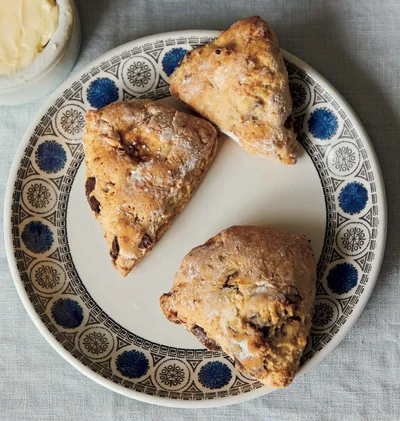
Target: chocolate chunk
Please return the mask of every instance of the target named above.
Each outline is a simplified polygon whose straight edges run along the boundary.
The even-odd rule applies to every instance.
[[[142,239],[139,245],[138,246],[139,249],[148,249],[152,244],[152,240],[150,236],[146,233],[142,238]]]
[[[265,103],[264,99],[260,97],[256,97],[256,102],[255,100],[256,106],[257,107],[264,105]]]
[[[119,245],[117,236],[115,236],[113,241],[112,244],[111,248],[110,255],[114,261],[118,258],[120,248]]]
[[[124,149],[126,153],[132,157],[134,157],[137,155],[138,151],[138,147],[136,143],[131,143],[127,144],[124,144]]]
[[[93,196],[91,196],[88,200],[91,210],[97,213],[100,213],[100,202]]]
[[[96,184],[96,178],[94,177],[88,177],[85,184],[85,192],[88,199],[89,199],[89,196],[94,189]]]
[[[265,339],[268,338],[270,331],[270,327],[268,326],[263,326],[263,327],[259,329],[262,332],[263,336]]]
[[[225,281],[224,285],[223,283],[223,288],[233,288],[238,289],[237,285],[233,284],[230,283],[230,280],[238,276],[239,272],[237,271],[235,271],[235,272],[229,275]]]
[[[286,120],[284,124],[284,127],[287,129],[291,129],[293,125],[293,115],[290,115]]]
[[[212,339],[209,338],[203,328],[197,325],[195,325],[191,330],[192,333],[207,349],[215,351],[221,351],[221,347]]]
[[[168,314],[168,319],[172,322],[176,324],[181,324],[181,322],[178,317],[178,313],[176,312],[171,311],[169,315]]]
[[[257,331],[261,332],[264,339],[267,339],[269,335],[270,331],[270,327],[268,326],[259,326],[254,323],[250,321],[248,322],[251,327]]]
[[[90,195],[93,191],[95,187],[96,183],[96,178],[94,177],[90,177],[86,180],[85,187],[85,191],[89,205],[90,205],[91,210],[97,213],[100,213],[100,204],[98,200],[93,196],[89,197]]]
[[[292,316],[288,318],[288,320],[299,321],[301,321],[301,318],[298,316]]]
[[[221,50],[220,49],[216,49],[215,52],[215,54],[219,55],[220,53],[221,55]]]
[[[291,285],[290,285],[288,289],[288,293],[286,295],[286,299],[289,304],[298,304],[302,299],[302,298],[297,288]]]
[[[302,299],[301,295],[297,293],[295,293],[287,296],[287,300],[289,304],[295,304],[299,303]]]

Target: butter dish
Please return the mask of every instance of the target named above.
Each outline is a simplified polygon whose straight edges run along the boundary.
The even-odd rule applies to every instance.
[[[67,77],[76,61],[79,52],[81,37],[79,15],[75,4],[73,0],[57,0],[58,12],[58,21],[56,29],[42,51],[38,52],[31,63],[7,74],[0,74],[0,105],[14,105],[21,104],[33,101],[42,97],[54,90]],[[26,7],[25,16],[22,16],[21,25],[25,22],[27,18],[26,14],[30,13],[29,7],[32,7],[32,3],[28,3]],[[24,28],[20,28],[22,33]]]

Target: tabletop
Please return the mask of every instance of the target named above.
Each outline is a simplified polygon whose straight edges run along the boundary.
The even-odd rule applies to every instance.
[[[157,407],[121,396],[96,384],[74,369],[56,353],[40,334],[23,308],[13,284],[6,259],[3,237],[0,243],[0,420],[154,420],[303,420],[398,420],[400,416],[400,311],[400,283],[399,279],[400,257],[400,201],[398,192],[400,180],[400,61],[398,57],[400,12],[400,4],[396,0],[332,1],[300,0],[295,1],[249,0],[204,0],[200,1],[152,0],[77,0],[83,30],[81,52],[74,68],[78,69],[108,50],[128,41],[152,34],[185,29],[224,29],[238,19],[257,14],[269,22],[278,36],[282,47],[311,65],[331,82],[342,94],[359,116],[370,136],[382,169],[388,201],[388,235],[386,251],[380,276],[371,298],[360,318],[340,345],[321,363],[310,372],[299,378],[288,388],[242,404],[213,409],[192,410]],[[46,98],[26,105],[0,108],[0,209],[3,209],[6,181],[20,139]]]

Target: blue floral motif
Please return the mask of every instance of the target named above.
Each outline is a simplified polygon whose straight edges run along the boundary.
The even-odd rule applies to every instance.
[[[365,208],[368,198],[368,194],[367,190],[364,185],[358,182],[351,182],[344,187],[341,191],[339,195],[339,205],[343,211],[351,215],[361,212]]]
[[[52,307],[51,312],[52,316],[56,322],[58,324],[66,329],[70,329],[78,327],[82,323],[83,319],[83,310],[77,301],[68,298],[66,299],[60,299],[55,302]]]
[[[66,152],[62,146],[57,142],[52,140],[50,141],[46,141],[39,145],[35,155],[37,164],[41,170],[47,173],[55,173],[61,170],[64,166],[66,162],[67,158]]]
[[[349,263],[341,263],[332,268],[329,272],[327,279],[328,286],[334,293],[339,294],[344,294],[348,292],[357,285],[358,275],[357,269],[353,265]]]
[[[118,89],[114,81],[108,78],[98,78],[90,83],[88,90],[87,97],[88,100],[91,105],[92,106],[99,109],[109,104],[118,100],[119,96]]]
[[[149,364],[148,360],[142,352],[136,351],[125,351],[117,357],[116,362],[116,366],[119,372],[126,377],[131,378],[139,378],[146,374],[149,368]]]
[[[176,67],[178,67],[186,53],[188,52],[188,50],[180,48],[175,48],[168,52],[165,56],[162,61],[162,65],[164,72],[168,75],[166,76],[171,76],[174,71],[175,71]]]
[[[308,121],[309,130],[315,138],[323,140],[327,140],[334,136],[338,128],[338,122],[337,118],[333,112],[325,108],[318,108],[312,112]]]
[[[198,377],[199,380],[202,385],[210,389],[220,389],[228,384],[232,377],[231,371],[227,365],[219,361],[212,361],[204,365],[200,370]]]
[[[37,221],[32,221],[26,225],[22,233],[21,237],[25,245],[28,249],[34,253],[39,254],[43,253],[49,250],[53,243],[53,234],[49,227],[41,222]]]

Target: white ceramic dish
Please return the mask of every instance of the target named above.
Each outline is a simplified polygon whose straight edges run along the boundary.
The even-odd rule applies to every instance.
[[[207,351],[183,328],[168,322],[159,310],[158,297],[169,289],[182,258],[192,247],[202,243],[222,229],[234,224],[255,224],[277,226],[308,237],[319,260],[317,296],[312,330],[299,375],[311,369],[337,346],[361,313],[374,287],[383,257],[386,233],[386,199],[378,162],[366,132],[349,106],[330,84],[306,64],[285,52],[294,104],[295,124],[301,146],[298,165],[288,166],[249,154],[228,138],[223,138],[216,159],[194,197],[149,256],[125,279],[112,269],[102,231],[88,207],[84,192],[84,166],[81,140],[86,109],[103,106],[112,101],[139,97],[159,99],[178,105],[169,96],[168,77],[187,50],[207,42],[219,34],[214,31],[186,31],[157,35],[132,42],[112,50],[70,77],[49,99],[33,121],[21,143],[10,174],[5,205],[5,235],[8,259],[17,290],[25,307],[38,328],[50,343],[66,360],[95,381],[121,394],[155,404],[186,407],[211,407],[240,402],[271,392],[269,388],[239,373],[230,358],[223,354]]]
[[[38,99],[50,93],[63,82],[70,72],[76,61],[79,51],[81,40],[81,35],[79,14],[76,6],[74,0],[57,0],[59,11],[59,20],[57,29],[48,44],[29,66],[10,76],[0,76],[0,105],[15,105],[30,102]]]

